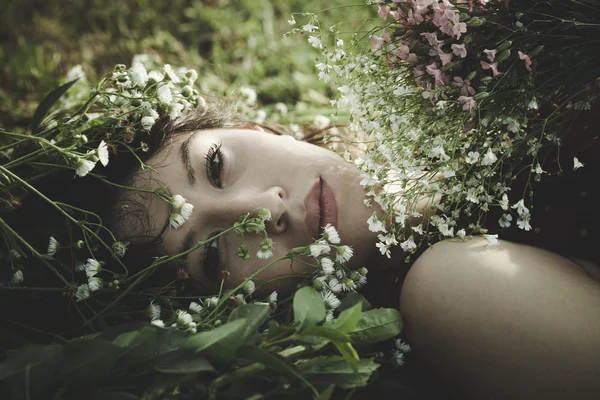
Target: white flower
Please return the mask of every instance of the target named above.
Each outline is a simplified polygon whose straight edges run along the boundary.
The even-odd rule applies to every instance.
[[[497,156],[492,152],[491,148],[488,148],[488,150],[484,156],[481,161],[481,165],[488,166],[486,165],[490,165],[497,161]]]
[[[75,164],[76,171],[75,171],[77,175],[81,177],[85,176],[95,167],[96,163],[97,162],[93,161],[83,158],[78,158]]]
[[[169,114],[170,120],[174,120],[178,118],[182,115],[182,110],[184,109],[184,105],[180,103],[174,103],[170,105],[169,110]]]
[[[379,250],[381,254],[386,256],[387,258],[391,258],[390,247],[390,246],[384,243],[380,242],[376,243],[376,246]]]
[[[344,263],[348,261],[353,255],[353,249],[349,246],[339,246],[336,250],[336,261],[340,263]]]
[[[156,82],[160,82],[164,79],[164,75],[161,73],[157,71],[151,71],[148,75],[148,79]]]
[[[118,241],[113,243],[112,248],[116,255],[120,257],[124,256],[127,250],[127,246],[130,242],[124,242]]]
[[[335,244],[339,244],[341,240],[339,235],[336,229],[333,225],[329,224],[327,224],[324,228],[323,236],[325,240],[326,240],[330,243]]]
[[[163,68],[163,69],[165,73],[170,79],[173,83],[179,83],[180,81],[179,77],[176,74],[173,69],[169,64],[165,64]]]
[[[155,320],[160,318],[161,314],[161,308],[159,305],[152,302],[150,304],[147,309],[147,313],[151,320]]]
[[[11,257],[17,260],[21,259],[22,258],[21,254],[14,249],[11,249],[10,252]]]
[[[296,22],[293,16],[291,16],[289,20],[288,18],[288,24],[292,26],[296,24]]]
[[[191,302],[189,306],[189,311],[199,314],[202,312],[203,308],[200,304],[195,302]]]
[[[525,230],[526,231],[530,231],[532,227],[531,226],[529,222],[529,217],[530,216],[526,215],[518,219],[517,220],[517,226],[521,229]]]
[[[148,74],[145,67],[142,63],[137,63],[132,66],[130,72],[130,76],[134,86],[138,86],[142,87],[145,86],[148,80]]]
[[[469,164],[473,164],[477,162],[479,158],[480,154],[479,153],[475,151],[476,152],[469,152],[466,158],[465,157],[465,162]]]
[[[369,219],[368,218],[367,222],[369,225],[369,230],[373,232],[380,232],[387,233],[387,231],[384,226],[382,222],[378,219],[375,213],[373,213]]]
[[[192,211],[194,207],[191,203],[187,203],[187,202],[183,204],[180,211],[181,215],[185,220],[189,220],[192,214]]]
[[[260,109],[259,111],[258,109],[256,116],[254,120],[255,123],[260,124],[264,123],[267,115],[266,113],[267,112],[262,109]]]
[[[331,251],[330,247],[328,244],[321,242],[317,242],[316,244],[310,245],[310,252],[312,257],[316,258],[322,255],[327,254]]]
[[[465,235],[466,237],[466,233],[465,229],[460,229],[456,234],[459,238],[464,239]]]
[[[508,198],[507,194],[503,194],[502,199],[499,203],[500,203],[501,208],[504,210],[508,210],[509,204]]]
[[[395,365],[400,366],[404,365],[404,353],[403,353],[399,351],[395,351],[394,354],[392,361]]]
[[[182,310],[178,310],[177,313],[177,322],[181,325],[187,326],[194,322],[192,316],[188,313],[187,312]]]
[[[328,285],[330,289],[333,293],[338,293],[342,291],[342,286],[338,280],[338,279],[334,277],[329,280]]]
[[[276,290],[269,295],[268,301],[271,303],[276,303],[278,298],[278,294]]]
[[[438,225],[438,229],[443,236],[449,237],[453,237],[454,235],[453,230],[454,228],[453,227],[449,227],[448,224],[444,223],[442,223]]]
[[[317,115],[314,117],[313,124],[319,129],[324,129],[328,127],[330,123],[330,119],[322,115]]]
[[[522,199],[515,204],[510,208],[517,209],[517,213],[521,216],[531,215],[530,214],[528,209],[524,204],[524,200]]]
[[[217,297],[212,297],[205,300],[205,306],[210,307],[208,308],[213,308],[217,306],[219,302],[219,298]]]
[[[166,106],[170,106],[171,105],[173,101],[173,97],[170,89],[168,85],[163,85],[158,88],[157,93],[158,99],[160,103]]]
[[[185,220],[182,215],[176,213],[172,213],[169,218],[170,222],[170,226],[175,229],[177,229],[182,226],[184,222],[185,224]]]
[[[501,218],[500,218],[498,222],[501,227],[506,228],[510,227],[512,219],[512,215],[508,214],[503,214]]]
[[[240,95],[245,98],[244,99],[245,103],[249,105],[253,105],[256,101],[257,99],[257,95],[256,91],[251,88],[247,87],[241,87],[239,90]]]
[[[406,252],[410,252],[416,249],[417,246],[412,238],[412,237],[407,240],[401,243],[400,242],[400,247]]]
[[[108,150],[107,145],[104,140],[102,140],[99,145],[97,149],[97,152],[99,160],[103,166],[107,166],[109,161],[109,154]]]
[[[255,284],[252,280],[248,280],[243,284],[242,289],[245,292],[249,295],[251,295],[255,290]]]
[[[546,172],[547,171],[544,171],[539,163],[538,163],[535,169],[533,169],[533,172],[537,174],[542,174]]]
[[[79,302],[88,298],[89,298],[91,292],[90,291],[88,284],[84,284],[79,286],[78,287],[76,293],[75,292],[76,301]]]
[[[95,277],[90,277],[88,280],[88,286],[91,292],[92,291],[93,292],[99,290],[103,287],[103,282],[101,278]]]
[[[52,256],[54,256],[57,250],[57,248],[59,244],[57,240],[52,236],[49,239],[49,241],[47,251],[47,255]]]
[[[84,267],[85,272],[87,277],[90,278],[95,276],[101,270],[101,266],[99,262],[95,259],[89,258],[86,263]]]
[[[154,319],[156,320],[152,320],[151,323],[152,324],[156,326],[161,328],[165,328],[165,325],[163,321],[159,319]]]
[[[573,171],[574,171],[580,168],[584,167],[584,164],[579,161],[575,156],[573,159],[574,166],[573,167]]]
[[[260,218],[263,222],[272,220],[272,216],[270,210],[269,210],[265,208],[259,208],[258,211],[258,218]]]
[[[328,321],[332,321],[334,318],[333,310],[329,310],[326,312],[326,316],[325,320]]]
[[[275,104],[275,110],[278,111],[281,115],[285,115],[288,113],[288,109],[286,105],[284,104],[285,103],[279,102]]]
[[[486,234],[487,235],[483,235],[484,239],[491,245],[492,244],[496,244],[498,241],[498,235],[496,234],[492,235]]]
[[[322,45],[320,38],[316,36],[309,36],[308,41],[312,46],[318,49],[319,49],[323,46]]]
[[[321,296],[322,296],[326,306],[330,309],[336,309],[341,303],[341,302],[333,292],[329,290],[324,290],[321,292]]]
[[[149,131],[154,125],[156,121],[155,118],[154,118],[150,116],[143,116],[141,120],[141,124],[143,129]]]
[[[24,281],[24,276],[22,270],[17,270],[12,276],[9,283],[11,284],[9,285],[17,285]]]
[[[314,25],[310,24],[307,24],[303,26],[303,30],[307,32],[313,32],[319,29],[318,28],[318,27]]]
[[[260,249],[256,254],[258,258],[263,259],[267,259],[273,256],[273,252],[269,249]]]
[[[406,343],[405,343],[400,339],[396,339],[395,344],[396,348],[403,353],[407,353],[411,351],[411,347]]]
[[[322,270],[325,275],[330,275],[334,273],[335,272],[334,265],[333,261],[330,259],[325,257],[321,259],[321,266]]]
[[[260,249],[257,253],[257,257],[264,259],[270,258],[273,255],[272,250],[273,246],[273,242],[272,239],[268,238],[263,238],[265,239],[262,239],[259,245]]]
[[[85,74],[81,65],[79,64],[70,69],[67,74],[67,79],[68,81],[72,81],[76,79],[84,80],[85,78]]]
[[[538,109],[538,104],[535,97],[530,101],[530,102],[527,107],[529,108],[527,109]]]
[[[186,202],[187,200],[182,196],[178,194],[175,194],[172,199],[172,203],[174,207],[175,208],[179,210]]]

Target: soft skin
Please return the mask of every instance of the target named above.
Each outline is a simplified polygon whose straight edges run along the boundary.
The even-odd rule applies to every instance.
[[[177,229],[167,228],[162,237],[164,250],[168,255],[182,252],[185,239],[190,234],[192,243],[207,240],[213,234],[231,227],[241,216],[262,207],[271,210],[272,220],[266,222],[266,229],[274,243],[272,259],[266,261],[255,257],[261,237],[255,234],[245,234],[244,245],[250,249],[251,258],[245,262],[234,253],[240,244],[240,236],[233,232],[225,234],[218,241],[222,269],[227,271],[226,285],[230,287],[239,284],[268,261],[287,254],[290,249],[312,243],[313,239],[304,221],[306,216],[305,197],[318,178],[324,179],[334,191],[338,210],[338,230],[344,244],[352,246],[354,253],[349,266],[353,268],[362,267],[367,257],[375,251],[376,235],[368,230],[366,222],[373,211],[363,204],[364,191],[360,185],[359,171],[333,152],[308,143],[297,141],[292,136],[280,136],[253,129],[217,129],[181,135],[148,162],[154,169],[147,172],[155,186],[166,184],[173,195],[179,194],[194,206],[191,219]],[[257,283],[286,275],[308,271],[307,260],[295,260],[290,271],[290,261],[285,260],[268,268],[258,276]],[[194,281],[209,288],[221,282],[208,279],[203,269],[203,248],[188,254],[188,273]],[[206,154],[213,145],[220,145],[223,158],[221,188],[215,186],[206,173]],[[168,218],[168,205],[155,199],[148,203],[149,214],[153,216],[157,233]],[[190,185],[181,155],[182,144],[191,137],[189,144],[190,163],[194,170],[195,183]],[[289,279],[268,287],[280,290],[294,287],[295,282]]]

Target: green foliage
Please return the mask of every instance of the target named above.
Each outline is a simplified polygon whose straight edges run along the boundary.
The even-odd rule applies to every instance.
[[[335,388],[350,389],[367,385],[378,364],[371,358],[360,358],[353,344],[372,343],[389,339],[400,333],[396,310],[379,309],[362,312],[360,302],[341,313],[338,318],[323,325],[321,317],[310,320],[302,307],[297,315],[301,319],[283,327],[271,324],[267,331],[261,329],[271,312],[267,305],[250,304],[239,307],[230,316],[228,322],[217,328],[190,335],[174,329],[164,329],[148,324],[135,323],[114,327],[100,335],[75,339],[63,345],[29,345],[11,354],[0,366],[0,386],[5,394],[15,399],[25,398],[27,394],[51,397],[52,393],[61,393],[64,399],[76,399],[84,390],[92,398],[129,399],[140,398],[165,398],[176,393],[194,398],[208,391],[209,398],[217,398],[232,385],[241,385],[253,394],[254,382],[263,381],[263,385],[257,395],[276,393],[286,384],[295,386],[297,398],[305,398],[311,395],[320,399],[330,398]],[[297,292],[295,300],[314,302],[314,289],[306,288]],[[317,345],[307,345],[302,339],[310,336],[316,338]],[[353,337],[362,338],[356,342]],[[326,343],[333,343],[332,349]]]

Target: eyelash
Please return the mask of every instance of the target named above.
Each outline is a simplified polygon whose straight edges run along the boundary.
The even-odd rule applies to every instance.
[[[205,273],[208,278],[212,280],[216,280],[222,253],[220,252],[218,243],[219,239],[216,238],[204,246],[203,261],[203,268]],[[210,237],[216,236],[219,232],[214,232]]]
[[[223,145],[214,143],[210,147],[205,157],[206,161],[206,172],[208,180],[217,188],[222,188],[222,184],[221,177],[224,166],[224,156],[221,147]],[[219,168],[216,172],[214,168]],[[212,164],[219,164],[216,166]]]

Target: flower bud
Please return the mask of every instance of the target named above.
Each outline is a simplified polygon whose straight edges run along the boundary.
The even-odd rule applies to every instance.
[[[537,47],[529,54],[531,59],[532,56],[533,57],[537,56],[543,52],[544,46],[545,45],[541,45]]]
[[[124,71],[128,68],[123,64],[117,64],[114,69],[116,70],[114,71]]]
[[[318,291],[321,291],[323,288],[323,282],[319,281],[320,280],[316,280],[314,281],[313,282],[313,288]]]
[[[490,96],[490,93],[488,92],[479,92],[481,93],[477,93],[474,97],[475,100],[481,100],[486,98]]]
[[[511,54],[511,50],[510,49],[506,49],[501,52],[500,53],[497,57],[498,62],[499,61],[503,61],[509,58]]]
[[[467,77],[468,80],[472,80],[476,77],[477,73],[476,71],[472,71]]]
[[[498,51],[502,51],[508,49],[512,46],[512,41],[506,40],[508,41],[504,41],[497,49]]]
[[[467,21],[467,26],[472,27],[478,27],[482,25],[486,22],[486,20],[485,18],[473,17],[468,23]]]
[[[82,249],[84,247],[84,243],[85,244],[83,240],[79,240],[76,242],[76,246],[78,249]]]

